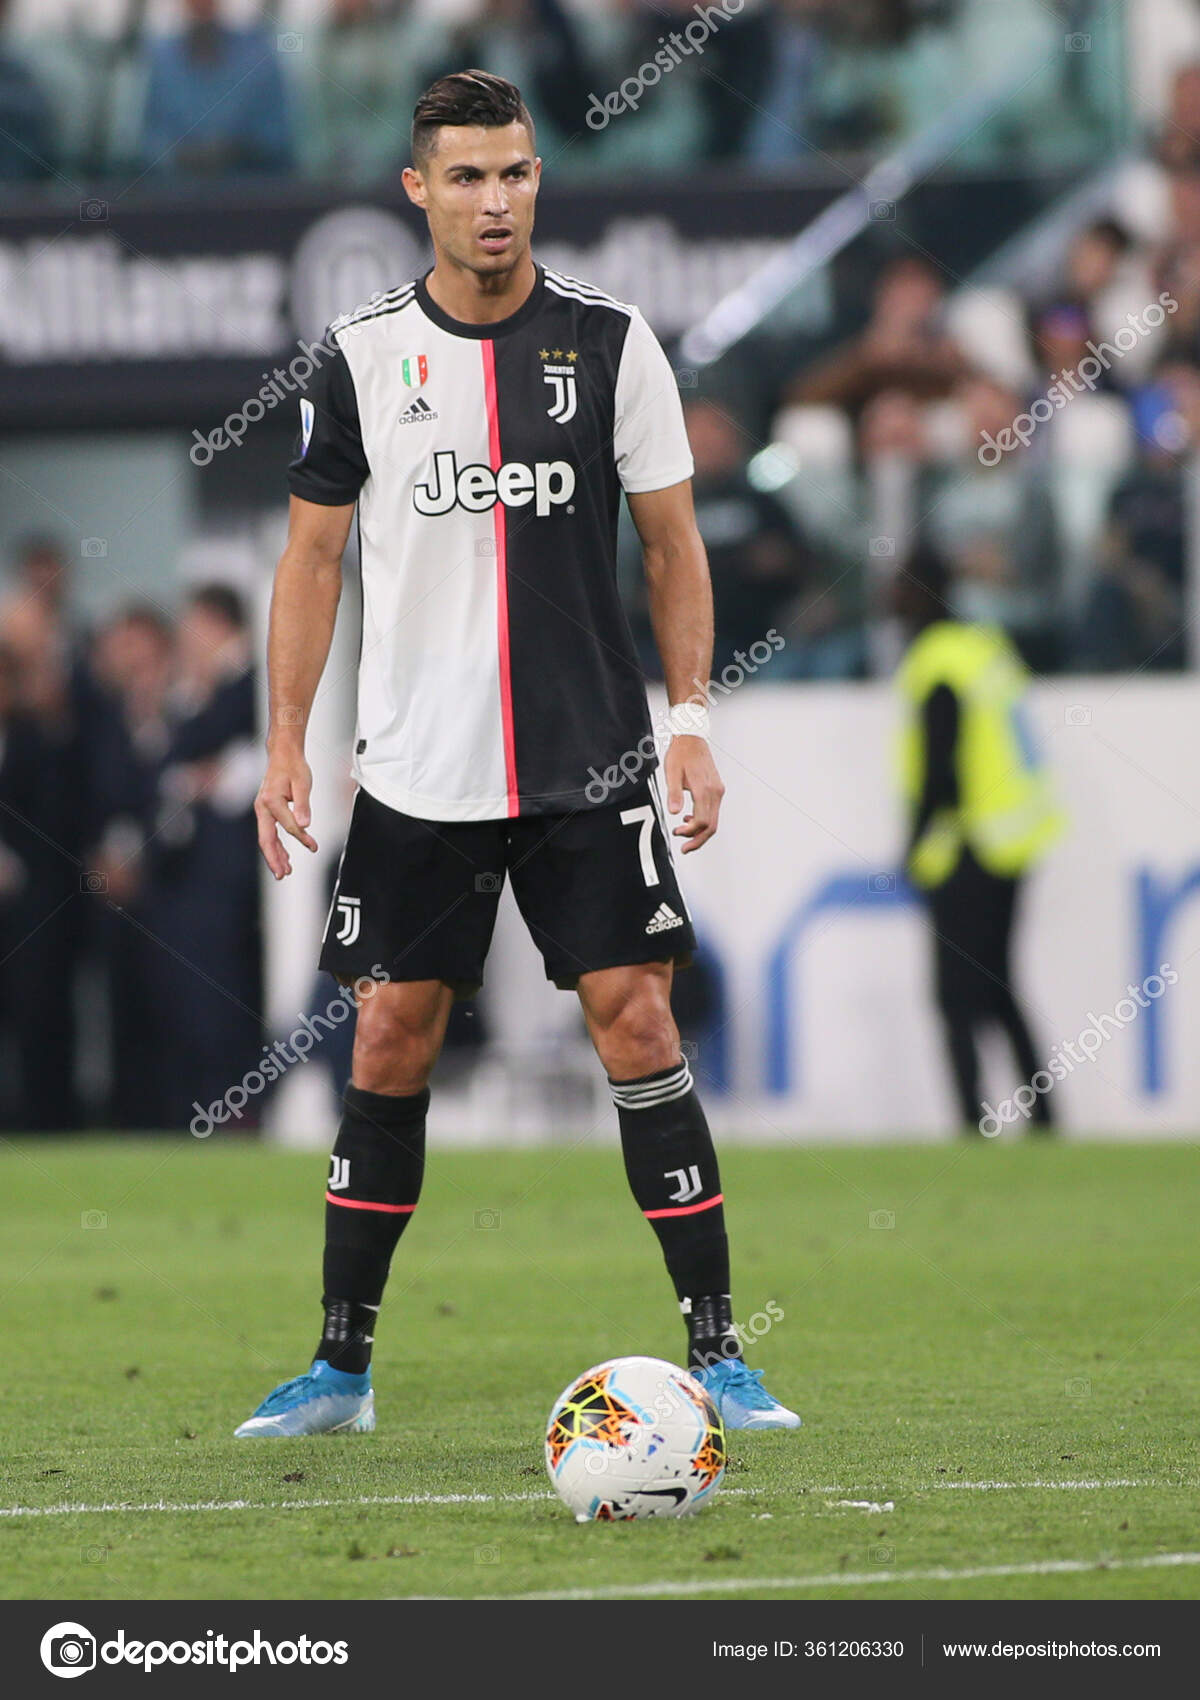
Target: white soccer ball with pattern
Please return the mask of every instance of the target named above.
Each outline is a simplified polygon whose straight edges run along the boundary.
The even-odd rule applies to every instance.
[[[695,1511],[714,1497],[724,1476],[726,1457],[724,1427],[714,1402],[699,1381],[680,1367],[650,1356],[613,1359],[587,1370],[567,1387],[555,1403],[546,1429],[545,1457],[552,1484],[578,1521],[631,1519],[655,1516],[679,1516]]]

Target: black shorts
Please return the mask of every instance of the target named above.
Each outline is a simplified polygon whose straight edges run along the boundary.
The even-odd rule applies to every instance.
[[[441,980],[466,997],[479,990],[505,876],[511,879],[516,902],[545,963],[546,976],[563,989],[574,989],[581,973],[656,960],[687,964],[696,945],[690,919],[681,895],[655,793],[647,781],[622,790],[621,801],[571,813],[467,823],[427,821],[395,811],[359,789],[324,936],[319,966],[345,981],[381,968],[398,981]]]

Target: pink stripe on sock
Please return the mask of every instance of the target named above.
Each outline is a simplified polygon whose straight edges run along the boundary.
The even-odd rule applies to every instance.
[[[647,1219],[684,1216],[694,1214],[711,1208],[723,1203],[723,1194],[719,1194],[706,1201],[691,1205],[647,1211],[643,1212]]]
[[[327,1202],[347,1208],[399,1214],[412,1212],[416,1209],[416,1204],[394,1204],[356,1200],[339,1196],[327,1191],[325,1197]]]

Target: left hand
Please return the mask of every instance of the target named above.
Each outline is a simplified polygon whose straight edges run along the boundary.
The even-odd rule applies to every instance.
[[[724,788],[705,738],[693,735],[674,736],[667,750],[664,762],[668,812],[672,815],[678,815],[683,807],[685,790],[691,796],[692,810],[674,830],[672,835],[689,840],[683,847],[683,855],[697,850],[716,833]]]

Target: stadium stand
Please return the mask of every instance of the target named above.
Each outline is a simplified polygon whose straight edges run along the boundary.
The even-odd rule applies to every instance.
[[[1033,65],[1023,90],[962,136],[907,200],[874,202],[860,229],[722,360],[680,373],[697,465],[697,506],[715,572],[719,665],[769,626],[790,640],[770,679],[821,681],[878,678],[895,663],[884,591],[905,540],[919,533],[952,560],[955,612],[1004,625],[1039,675],[1186,668],[1195,543],[1190,494],[1200,425],[1200,9],[1184,0],[1144,0],[1137,38],[1124,36],[1120,6],[1009,0],[747,0],[668,72],[643,78],[660,37],[697,21],[684,0],[278,0],[9,0],[0,12],[0,177],[13,192],[0,237],[15,284],[26,264],[17,247],[79,209],[63,255],[119,207],[142,221],[124,253],[147,261],[130,323],[166,336],[148,303],[161,270],[154,232],[229,226],[253,260],[258,219],[292,217],[278,249],[342,206],[394,210],[415,92],[447,67],[482,62],[522,84],[539,121],[548,218],[576,198],[575,247],[596,242],[633,203],[655,219],[646,252],[664,255],[654,288],[677,316],[664,341],[703,315],[670,267],[685,246],[704,248],[704,192],[724,193],[721,229],[751,270],[765,223],[737,224],[783,186],[800,225],[941,118],[963,88],[984,85],[999,61]],[[192,958],[211,947],[213,971],[244,1009],[230,1031],[211,1021],[212,1087],[264,1032],[255,870],[238,864],[239,909],[226,934],[214,926],[224,896],[201,890],[191,845],[213,842],[230,870],[247,803],[244,748],[255,722],[251,650],[232,601],[228,652],[213,676],[195,678],[197,615],[196,582],[178,569],[190,549],[233,542],[260,563],[280,510],[293,407],[201,475],[185,435],[238,403],[217,377],[170,401],[163,386],[183,361],[138,355],[150,402],[128,400],[117,383],[104,403],[129,407],[119,469],[100,469],[98,442],[22,424],[72,383],[72,359],[54,359],[4,420],[5,460],[51,448],[97,486],[115,478],[127,512],[155,498],[160,453],[187,494],[135,560],[108,543],[106,579],[75,532],[20,492],[0,532],[9,572],[0,617],[1,794],[27,823],[0,822],[0,925],[23,936],[33,906],[47,918],[34,971],[19,956],[1,995],[0,1028],[11,1056],[54,1056],[52,1068],[17,1067],[2,1114],[10,1127],[185,1125],[197,1084],[179,1098],[169,1036],[185,1003],[204,1029],[195,983],[155,982],[145,941],[111,915],[54,920],[55,904],[94,877],[120,909]],[[629,613],[650,677],[657,668],[631,534],[621,539]],[[185,304],[227,300],[182,236]],[[239,570],[230,579],[257,619],[262,578]],[[20,313],[12,310],[3,366],[19,377]],[[988,230],[998,182],[1018,214]],[[1162,302],[1160,323],[1129,334],[1125,327]],[[1017,423],[1028,447],[995,450]]]

